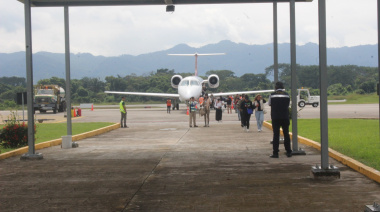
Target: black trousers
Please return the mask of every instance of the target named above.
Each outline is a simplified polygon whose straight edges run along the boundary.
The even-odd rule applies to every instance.
[[[218,121],[222,120],[222,109],[218,109],[217,107],[216,112],[216,121]]]
[[[248,127],[246,128],[249,129],[250,123],[251,114],[246,113],[242,112],[242,114],[241,118],[243,126],[244,126]]]
[[[280,128],[281,127],[283,131],[284,137],[284,146],[287,153],[291,153],[292,152],[290,144],[289,128],[290,122],[288,119],[272,119],[273,139],[273,153],[274,155],[278,155],[279,149]]]

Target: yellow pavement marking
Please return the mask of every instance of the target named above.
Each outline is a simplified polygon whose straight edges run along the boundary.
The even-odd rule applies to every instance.
[[[333,158],[338,161],[344,165],[346,165],[358,172],[379,183],[380,183],[380,172],[377,170],[373,168],[359,162],[354,159],[340,153],[330,148],[329,149],[329,156]],[[320,151],[321,149],[321,144],[312,140],[305,138],[301,136],[298,136],[298,142],[314,148]],[[270,129],[272,129],[272,125],[268,122],[264,122],[264,126]],[[292,139],[292,133],[289,133],[291,137]],[[282,131],[281,129],[281,134],[283,135]]]

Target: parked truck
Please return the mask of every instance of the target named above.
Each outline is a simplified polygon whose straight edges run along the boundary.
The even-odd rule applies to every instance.
[[[310,96],[310,94],[309,89],[296,89],[298,90],[297,101],[299,107],[305,107],[305,105],[312,105],[314,107],[318,107],[318,106],[320,102],[320,96]]]
[[[59,85],[37,85],[36,87],[35,85],[34,96],[34,111],[38,110],[41,112],[39,113],[44,113],[48,110],[52,110],[54,113],[67,111],[66,110],[65,92],[63,88],[58,86]]]

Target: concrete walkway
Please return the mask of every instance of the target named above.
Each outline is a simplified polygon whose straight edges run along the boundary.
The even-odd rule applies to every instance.
[[[121,128],[105,134],[79,141],[79,148],[71,149],[62,149],[58,146],[40,150],[45,159],[38,161],[20,161],[19,156],[0,161],[0,211],[185,211],[363,211],[365,206],[380,201],[380,185],[330,158],[330,163],[338,166],[341,172],[341,179],[325,181],[313,180],[310,176],[311,165],[320,164],[320,152],[299,144],[307,152],[307,156],[295,156],[288,158],[281,153],[279,159],[272,159],[268,157],[271,153],[270,141],[272,136],[272,130],[266,129],[260,133],[256,130],[255,120],[251,120],[251,131],[247,133],[242,130],[235,114],[223,114],[223,123],[212,122],[210,128],[204,128],[202,122],[198,120],[199,128],[188,128],[188,117],[181,112],[175,111],[170,115],[161,110],[129,110],[128,115],[128,128]],[[112,120],[118,120],[119,114],[118,110],[105,110],[98,113],[86,116],[76,121]],[[211,113],[212,121],[215,113]],[[283,145],[280,153],[284,152]]]

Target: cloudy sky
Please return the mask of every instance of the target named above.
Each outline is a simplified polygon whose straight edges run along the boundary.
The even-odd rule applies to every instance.
[[[84,7],[70,7],[70,47],[72,53],[90,53],[94,55],[115,56],[126,54],[136,55],[168,49],[178,44],[185,43],[193,47],[197,47],[218,42],[222,40],[230,40],[237,43],[256,44],[265,44],[273,42],[273,36],[272,17],[273,5],[268,3],[254,4],[202,5],[177,5],[174,13],[167,13],[164,6]],[[376,0],[326,0],[327,8],[327,25],[328,47],[352,46],[377,43],[377,21]],[[64,16],[62,7],[54,8],[32,8],[32,24],[33,52],[46,51],[58,53],[64,53]],[[15,0],[0,0],[0,53],[10,53],[20,51],[25,51],[24,12],[23,4]],[[297,44],[301,45],[310,42],[318,43],[318,0],[311,3],[296,3],[296,22]],[[289,3],[278,3],[278,34],[280,43],[290,42],[289,21]]]

